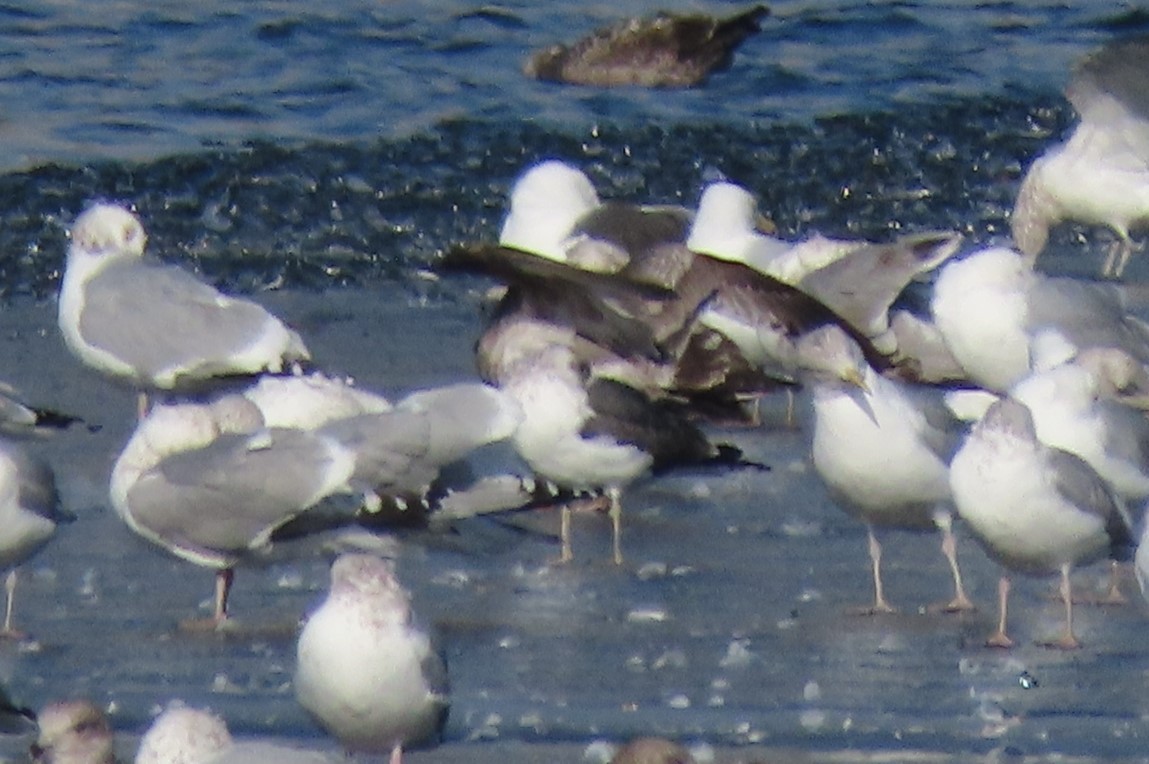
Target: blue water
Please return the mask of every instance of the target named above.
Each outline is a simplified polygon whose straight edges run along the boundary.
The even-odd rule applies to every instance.
[[[326,586],[325,559],[240,576],[237,607],[279,629],[218,641],[171,637],[169,627],[207,594],[208,576],[133,539],[106,506],[103,472],[130,426],[131,402],[123,391],[101,387],[53,343],[52,310],[70,221],[94,198],[134,204],[158,256],[186,264],[227,288],[286,300],[275,306],[342,369],[383,390],[470,375],[469,347],[479,323],[469,281],[428,274],[443,247],[495,235],[512,179],[530,161],[556,155],[585,168],[605,197],[693,204],[703,182],[723,175],[752,188],[783,233],[886,237],[905,230],[957,229],[977,243],[1001,237],[1020,175],[1031,157],[1066,129],[1073,117],[1061,94],[1072,61],[1114,35],[1149,29],[1149,12],[1107,2],[780,2],[728,71],[693,91],[596,90],[532,82],[518,72],[526,52],[612,21],[624,4],[567,2],[291,1],[163,3],[57,2],[0,3],[0,284],[4,378],[48,394],[81,390],[103,428],[96,443],[75,432],[46,446],[63,470],[86,515],[42,556],[19,611],[45,641],[27,655],[19,649],[10,683],[26,703],[81,692],[119,707],[118,722],[138,731],[155,705],[175,696],[225,711],[243,733],[323,740],[289,697],[293,620]],[[862,530],[830,503],[804,463],[801,433],[737,434],[740,444],[777,467],[772,475],[653,483],[637,490],[627,548],[642,576],[599,564],[606,534],[597,517],[578,526],[589,564],[548,569],[554,545],[498,527],[470,527],[460,550],[443,541],[408,553],[403,571],[425,616],[446,628],[456,694],[451,739],[579,740],[652,731],[711,742],[842,749],[1139,755],[1149,729],[1140,678],[1149,667],[1140,611],[1080,617],[1089,651],[1067,657],[1027,646],[1011,657],[980,651],[996,569],[968,542],[969,580],[987,610],[967,621],[914,615],[913,605],[939,598],[946,579],[930,541],[894,542],[888,585],[911,614],[894,622],[842,620],[841,605],[866,598]],[[1051,631],[1058,615],[1032,581],[1018,626],[1028,639]],[[386,296],[387,315],[367,324],[362,288]],[[1092,234],[1070,228],[1058,232],[1054,246],[1080,245]],[[1099,258],[1052,261],[1067,271],[1095,272]],[[1019,685],[1023,670],[1041,676],[1042,690]],[[661,7],[644,0],[624,5],[635,14]],[[705,8],[733,12],[744,4],[714,2]],[[68,370],[45,381],[39,368]]]
[[[518,70],[527,51],[606,23],[619,13],[614,4],[507,3],[371,2],[282,2],[166,4],[103,2],[97,14],[83,2],[9,3],[0,7],[0,102],[8,105],[0,125],[0,218],[0,294],[54,292],[67,224],[94,197],[136,204],[160,256],[193,262],[218,282],[246,291],[270,283],[319,287],[400,277],[424,266],[442,246],[495,232],[509,183],[524,165],[542,156],[562,156],[587,168],[605,196],[692,203],[702,182],[721,173],[753,188],[784,232],[879,235],[891,228],[956,227],[982,238],[998,234],[1022,165],[1072,118],[1060,94],[1071,62],[1112,35],[1149,27],[1149,13],[1104,2],[1061,4],[1038,2],[781,3],[735,58],[734,67],[701,89],[683,91],[599,90],[527,81]],[[634,2],[627,11],[651,11],[655,2]],[[742,5],[728,2],[712,9],[731,12]]]

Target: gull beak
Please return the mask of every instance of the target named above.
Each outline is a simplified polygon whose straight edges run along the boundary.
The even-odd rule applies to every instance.
[[[773,220],[760,213],[756,215],[755,224],[755,230],[759,233],[772,236],[777,234],[778,231],[777,226]]]
[[[844,381],[860,389],[868,395],[871,391],[865,381],[863,372],[853,366],[842,371],[840,378]]]

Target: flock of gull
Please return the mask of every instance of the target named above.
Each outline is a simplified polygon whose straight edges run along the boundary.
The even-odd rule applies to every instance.
[[[1104,275],[1120,276],[1134,247],[1128,231],[1148,215],[1149,99],[1145,85],[1149,40],[1116,42],[1081,63],[1067,92],[1081,119],[1070,139],[1033,162],[1011,218],[1014,245],[963,251],[961,236],[945,231],[912,233],[886,243],[777,237],[748,190],[723,180],[705,186],[695,209],[600,199],[587,175],[556,159],[528,166],[514,184],[498,243],[459,246],[443,254],[442,270],[484,273],[504,283],[476,349],[479,380],[415,392],[397,402],[313,368],[305,339],[253,301],[223,294],[182,269],[145,258],[147,237],[138,216],[118,205],[94,204],[74,221],[59,300],[59,329],[78,360],[140,393],[139,420],[110,475],[110,504],[129,529],[168,552],[216,573],[215,612],[190,628],[226,628],[235,568],[278,543],[327,527],[396,515],[489,512],[534,502],[545,485],[562,511],[562,560],[573,557],[568,512],[579,501],[602,506],[612,519],[614,562],[623,564],[623,494],[633,481],[681,466],[767,470],[708,434],[708,421],[755,423],[761,395],[802,393],[812,402],[811,462],[837,504],[867,527],[876,614],[894,610],[883,592],[880,533],[888,529],[935,530],[954,583],[943,610],[969,610],[952,525],[961,521],[1001,568],[998,626],[987,644],[1010,646],[1006,617],[1010,575],[1058,575],[1066,622],[1052,646],[1075,648],[1071,571],[1107,559],[1114,567],[1110,598],[1120,598],[1121,565],[1135,558],[1149,485],[1149,325],[1127,311],[1117,284],[1046,276],[1035,265],[1052,226],[1065,219],[1107,225],[1118,235]],[[404,746],[435,739],[449,709],[447,670],[387,559],[358,551],[335,559],[328,596],[299,631],[294,685],[297,699],[346,750],[386,754],[398,763]],[[50,469],[7,439],[0,450],[0,563],[9,571],[4,631],[10,634],[15,568],[42,547],[67,515],[60,507]],[[254,753],[232,740],[220,718],[173,705],[143,738],[136,762],[168,762],[199,745],[184,761],[324,761],[313,752]],[[34,755],[41,761],[112,761],[111,730],[98,708],[70,700],[44,708]],[[443,469],[500,440],[511,444],[531,474],[445,489]],[[12,396],[0,397],[4,434],[17,435],[51,423]],[[1149,577],[1149,546],[1140,545],[1137,574]],[[94,758],[67,758],[83,746]]]

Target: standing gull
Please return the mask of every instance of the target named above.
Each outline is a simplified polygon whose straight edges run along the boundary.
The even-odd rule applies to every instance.
[[[143,391],[195,391],[220,378],[281,371],[291,362],[309,359],[309,353],[298,335],[253,301],[226,296],[181,268],[144,261],[146,235],[138,218],[123,207],[99,203],[86,210],[74,223],[59,300],[58,323],[68,348],[86,365]]]
[[[767,7],[760,5],[725,19],[718,19],[700,14],[682,15],[662,12],[651,17],[630,19],[599,30],[571,45],[555,45],[533,53],[524,65],[524,74],[543,80],[607,87],[625,85],[680,88],[701,85],[712,72],[728,69],[735,51],[747,38],[760,31],[759,22],[770,13]]]
[[[500,388],[518,403],[523,416],[511,440],[517,451],[537,475],[572,491],[605,489],[612,526],[612,558],[617,565],[623,562],[621,547],[621,494],[624,487],[646,473],[699,464],[743,465],[739,449],[714,443],[672,403],[652,400],[639,390],[611,378],[590,378],[568,345],[555,341],[560,335],[551,333],[552,342],[537,343],[540,328],[525,320],[499,328]],[[570,506],[564,503],[561,510],[562,562],[572,559],[570,544]]]
[[[334,440],[309,431],[264,427],[258,408],[241,396],[229,395],[207,404],[171,404],[158,406],[142,420],[113,466],[110,489],[112,505],[131,530],[182,559],[217,570],[215,604],[212,617],[204,625],[218,628],[228,619],[227,603],[236,565],[268,553],[276,531],[332,494],[348,491],[356,460],[352,452]]]
[[[17,566],[29,559],[43,548],[53,536],[59,524],[74,518],[61,510],[54,474],[47,463],[13,443],[0,439],[0,570],[8,570],[5,582],[6,599],[1,637],[21,637],[21,633],[12,626],[14,595],[17,579]]]
[[[1049,645],[1070,650],[1081,646],[1074,632],[1070,571],[1075,567],[1108,557],[1123,557],[1132,541],[1129,523],[1104,481],[1085,461],[1069,452],[1046,446],[1038,440],[1030,410],[1017,400],[1006,398],[994,403],[972,430],[951,462],[950,483],[959,515],[967,523],[988,553],[1009,570],[1032,575],[1060,574],[1060,592],[1065,610],[1064,631]],[[1005,633],[1010,577],[1006,572],[999,580],[999,623],[986,644],[997,647],[1011,647],[1014,641]]]
[[[1116,41],[1083,59],[1076,68],[1065,94],[1081,119],[1066,142],[1051,147],[1033,162],[1022,182],[1010,221],[1014,242],[1030,259],[1036,258],[1046,246],[1050,228],[1065,219],[1110,227],[1117,236],[1101,272],[1104,276],[1120,278],[1134,249],[1129,230],[1149,220],[1149,35]]]
[[[855,342],[837,327],[829,327],[805,336],[799,343],[805,371],[803,378],[812,389],[814,420],[812,440],[813,464],[839,506],[866,523],[875,597],[869,613],[895,612],[884,596],[881,572],[881,546],[875,529],[885,527],[913,530],[940,530],[943,550],[953,577],[955,593],[943,609],[957,611],[973,609],[962,582],[952,529],[953,509],[948,477],[948,460],[959,440],[957,425],[943,405],[938,392],[886,378],[875,372],[866,362]]]
[[[447,667],[428,634],[415,622],[408,594],[397,581],[391,561],[363,554],[344,554],[332,565],[330,592],[320,607],[309,616],[299,636],[294,684],[297,701],[350,752],[390,754],[390,764],[400,764],[404,746],[437,740],[445,724],[449,708]]]

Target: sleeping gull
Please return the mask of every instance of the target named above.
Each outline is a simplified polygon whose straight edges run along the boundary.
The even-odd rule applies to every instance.
[[[174,701],[157,717],[141,739],[134,764],[336,764],[340,759],[314,751],[283,746],[264,741],[235,741],[222,718],[208,711],[189,707]]]
[[[684,15],[661,12],[651,17],[629,19],[599,30],[571,45],[555,45],[533,53],[524,65],[524,74],[542,80],[607,87],[625,85],[652,87],[692,87],[703,83],[712,72],[729,69],[734,51],[750,36],[760,31],[759,21],[770,13],[767,7],[759,5],[723,20],[699,14]]]
[[[123,207],[99,203],[86,210],[74,223],[59,300],[58,323],[67,346],[84,364],[143,391],[195,391],[220,378],[283,371],[291,362],[309,359],[309,354],[300,337],[259,305],[249,300],[226,296],[179,267],[144,261],[146,235],[138,218]]]
[[[1081,119],[1066,142],[1051,147],[1032,163],[1020,186],[1010,221],[1014,242],[1032,261],[1046,246],[1050,228],[1065,219],[1110,227],[1117,236],[1102,270],[1103,276],[1120,278],[1134,249],[1129,229],[1149,221],[1149,86],[1149,35],[1116,41],[1083,59],[1076,68],[1065,94]]]
[[[268,553],[276,531],[336,492],[347,492],[355,464],[354,453],[333,439],[314,432],[284,428],[265,428],[257,406],[238,395],[229,395],[206,404],[160,404],[142,420],[113,466],[109,493],[115,511],[131,530],[184,560],[217,570],[214,612],[204,625],[218,628],[228,619],[227,604],[236,564]]]
[[[399,764],[404,746],[436,741],[446,722],[449,707],[447,666],[429,636],[414,619],[409,595],[397,581],[391,561],[363,554],[343,554],[332,565],[330,590],[322,605],[309,616],[298,639],[294,689],[299,703],[350,752],[389,753],[391,764]]]
[[[1004,394],[1034,368],[1032,341],[1040,333],[1056,332],[1065,345],[1075,353],[1096,347],[1117,348],[1143,363],[1149,361],[1149,330],[1145,323],[1127,313],[1120,294],[1112,285],[1051,277],[1036,272],[1020,253],[996,246],[971,253],[942,267],[934,286],[930,304],[934,322],[952,353],[972,381],[988,390]]]
[[[895,612],[884,596],[881,573],[881,547],[875,528],[887,527],[911,530],[940,530],[943,550],[953,577],[955,594],[943,608],[951,612],[974,608],[963,587],[952,529],[953,509],[948,477],[948,459],[959,440],[958,426],[943,405],[938,392],[883,377],[868,365],[854,341],[835,326],[804,336],[800,342],[806,371],[802,376],[812,390],[814,417],[812,452],[814,466],[835,500],[846,512],[866,523],[875,595],[869,614]]]
[[[38,764],[115,764],[114,733],[106,716],[102,710],[86,699],[53,702],[42,708],[36,715],[38,735],[30,750],[32,761]]]
[[[1081,458],[1066,451],[1044,445],[1038,440],[1030,410],[1017,400],[1005,398],[994,403],[969,434],[951,462],[950,481],[959,516],[967,523],[988,553],[1008,570],[1031,575],[1060,574],[1060,594],[1065,608],[1065,625],[1061,636],[1050,645],[1072,650],[1080,645],[1074,632],[1070,572],[1074,567],[1110,557],[1123,557],[1132,542],[1130,524],[1102,478]],[[1008,572],[999,579],[999,623],[987,645],[1006,648],[1014,644],[1005,631],[1010,578]]]
[[[0,569],[9,570],[5,582],[6,600],[1,637],[21,637],[22,633],[12,627],[13,603],[17,577],[17,566],[29,559],[43,548],[53,536],[59,523],[74,519],[71,515],[61,510],[53,471],[47,463],[11,442],[0,439]]]

